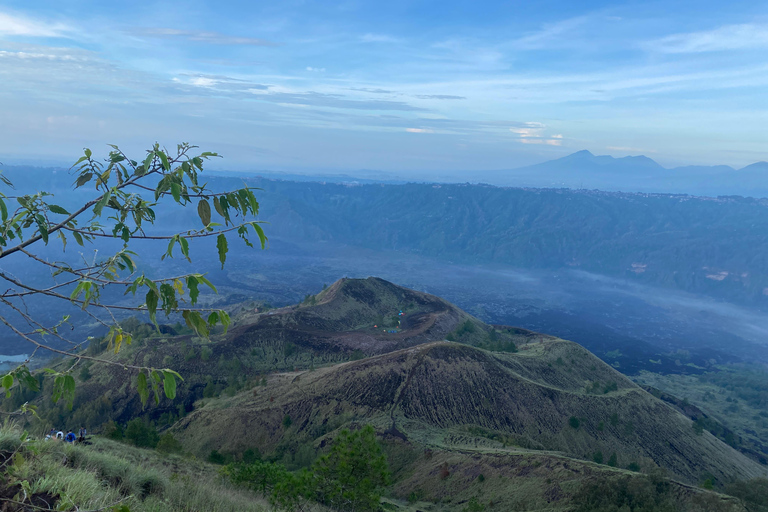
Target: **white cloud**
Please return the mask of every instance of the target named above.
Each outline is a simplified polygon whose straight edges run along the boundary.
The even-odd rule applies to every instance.
[[[544,131],[545,127],[544,123],[534,122],[527,122],[521,126],[509,128],[510,131],[517,134],[522,138],[528,138],[541,137]]]
[[[539,122],[527,122],[520,126],[510,128],[509,130],[519,136],[517,141],[524,144],[537,144],[557,146],[562,145],[563,134],[545,135],[546,125]]]
[[[689,53],[764,48],[768,48],[768,24],[735,24],[722,26],[713,30],[678,34],[671,35],[646,44],[647,49],[665,53]]]
[[[306,71],[313,72],[325,72],[326,70],[325,68],[321,68],[308,66],[306,67]]]
[[[223,45],[268,46],[278,46],[273,42],[258,38],[233,36],[217,32],[201,31],[182,30],[170,28],[153,28],[142,28],[132,29],[130,33],[138,36],[145,37],[168,39],[177,38],[184,39],[189,41],[206,43],[218,45]]]
[[[62,36],[71,30],[69,27],[61,23],[46,22],[25,17],[0,12],[0,35],[19,36],[46,37],[57,37]]]
[[[364,35],[359,39],[363,42],[372,43],[395,43],[400,41],[399,39],[389,36],[381,34],[375,34],[369,33]]]
[[[405,131],[411,133],[434,133],[434,131],[430,129],[414,128],[406,128]]]

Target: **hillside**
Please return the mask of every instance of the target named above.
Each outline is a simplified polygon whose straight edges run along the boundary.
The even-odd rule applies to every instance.
[[[272,311],[257,317],[255,321],[235,329],[225,342],[238,346],[273,345],[279,349],[287,343],[293,343],[299,348],[322,352],[358,352],[367,355],[380,354],[430,341],[444,339],[469,321],[461,341],[472,344],[487,342],[492,328],[444,300],[432,295],[401,287],[378,278],[358,279],[343,278],[315,296],[308,296],[302,304]],[[524,339],[523,332],[512,334],[505,330],[496,337],[507,339]]]
[[[347,245],[379,251],[392,250],[468,264],[494,263],[529,269],[575,268],[641,283],[663,286],[759,307],[768,306],[768,261],[756,255],[766,254],[768,226],[767,200],[732,197],[714,198],[659,194],[633,194],[587,190],[499,188],[485,185],[458,184],[352,185],[325,183],[297,183],[263,179],[249,179],[249,185],[261,188],[262,218],[270,222],[272,236],[288,241],[320,247],[324,244]],[[213,186],[226,188],[227,180],[216,181]]]
[[[93,341],[87,350],[87,354],[131,364],[135,363],[158,368],[173,368],[184,376],[174,401],[163,399],[157,407],[142,408],[133,381],[136,375],[126,372],[116,379],[115,368],[82,363],[73,371],[79,382],[73,410],[69,412],[64,403],[54,406],[50,404],[51,387],[41,379],[43,391],[39,396],[17,390],[4,404],[5,410],[14,410],[26,401],[33,400],[41,407],[40,414],[48,423],[61,424],[71,422],[96,426],[112,420],[124,423],[136,416],[148,416],[163,428],[194,409],[198,400],[233,394],[242,389],[255,386],[270,373],[319,367],[447,338],[496,350],[515,350],[515,343],[547,337],[520,329],[487,325],[438,297],[401,287],[377,278],[362,279],[341,279],[315,296],[308,296],[303,304],[277,309],[270,309],[239,306],[233,312],[234,326],[225,334],[220,331],[207,341],[185,332],[190,331],[180,326],[164,326],[159,333],[153,327],[131,320],[124,327],[134,334],[134,342],[116,354],[102,341]]]
[[[767,470],[706,432],[697,436],[688,418],[643,390],[576,344],[549,338],[521,345],[519,354],[492,353],[464,345],[445,342],[430,343],[392,353],[309,372],[284,373],[271,376],[265,388],[249,390],[234,397],[206,405],[178,422],[173,429],[188,449],[202,453],[213,449],[238,454],[251,447],[268,454],[279,446],[290,451],[305,443],[322,446],[326,435],[343,425],[369,423],[386,435],[397,438],[417,450],[432,449],[478,453],[521,453],[609,461],[620,468],[635,464],[648,470],[659,466],[685,482],[697,483],[708,477],[720,482],[763,476]]]
[[[386,494],[390,508],[460,512],[477,500],[508,510],[568,511],[594,485],[626,485],[648,489],[679,505],[678,510],[697,510],[697,500],[714,500],[722,510],[744,510],[734,501],[694,487],[708,480],[721,485],[765,475],[766,469],[705,431],[697,431],[688,417],[645,391],[576,343],[515,328],[486,325],[442,299],[375,278],[342,279],[295,306],[275,309],[245,304],[234,311],[235,324],[228,333],[215,333],[210,343],[186,333],[181,326],[163,326],[160,333],[135,321],[127,327],[138,336],[132,345],[116,355],[101,342],[94,342],[87,351],[121,361],[178,369],[185,378],[174,401],[162,398],[159,405],[142,408],[128,372],[119,376],[113,367],[82,366],[74,371],[79,382],[73,410],[50,405],[50,386],[43,381],[43,392],[35,398],[16,389],[4,405],[9,410],[30,399],[39,406],[40,419],[29,419],[33,431],[45,431],[52,425],[87,425],[93,432],[110,420],[122,424],[141,416],[179,441],[184,453],[209,460],[244,460],[247,454],[282,463],[292,470],[306,467],[325,451],[340,429],[372,424],[385,450],[394,479]],[[667,481],[654,473],[661,468],[675,480]]]

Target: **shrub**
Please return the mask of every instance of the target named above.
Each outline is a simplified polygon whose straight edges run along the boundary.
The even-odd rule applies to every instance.
[[[580,420],[574,416],[569,417],[569,423],[570,427],[576,430],[580,429]]]
[[[226,463],[226,458],[224,454],[222,454],[216,450],[212,450],[207,458],[208,462],[215,464],[222,465]]]
[[[104,436],[110,439],[117,440],[122,440],[124,436],[124,430],[122,426],[113,421],[109,421],[102,426],[102,431]]]
[[[768,478],[754,478],[754,479],[727,484],[724,488],[725,493],[738,498],[744,503],[749,512],[768,512]]]
[[[136,418],[128,422],[126,426],[124,435],[126,440],[139,447],[154,448],[158,444],[159,438],[156,428],[152,425],[139,418]]]
[[[261,459],[261,455],[258,449],[248,448],[243,452],[242,457],[242,462],[245,464],[251,464]]]
[[[155,448],[159,451],[167,453],[177,453],[181,451],[182,447],[180,443],[170,432],[167,432],[161,436]]]
[[[635,476],[601,479],[585,483],[576,493],[573,498],[573,504],[576,512],[612,512],[621,510],[651,512],[676,512],[683,509],[673,496],[668,482],[659,475],[653,474],[649,476]]]

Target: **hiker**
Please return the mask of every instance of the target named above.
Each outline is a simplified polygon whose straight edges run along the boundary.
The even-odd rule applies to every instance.
[[[81,426],[79,431],[78,440],[80,443],[84,442],[87,434],[86,428],[83,426]]]
[[[72,430],[68,430],[65,440],[68,443],[74,443],[74,442],[76,439],[76,437]]]
[[[64,435],[63,431],[58,431],[56,434],[55,438],[58,440],[62,440],[64,439]]]

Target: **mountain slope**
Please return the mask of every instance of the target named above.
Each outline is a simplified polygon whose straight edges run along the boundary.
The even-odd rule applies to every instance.
[[[387,352],[449,337],[465,343],[503,350],[514,350],[514,344],[548,337],[520,329],[487,325],[440,298],[398,286],[378,278],[352,279],[344,278],[299,305],[272,310],[255,312],[251,307],[240,306],[234,315],[235,325],[225,334],[220,332],[213,335],[210,342],[189,334],[174,335],[181,327],[164,326],[161,333],[132,319],[123,327],[134,335],[134,342],[116,354],[102,341],[94,341],[88,349],[88,355],[124,363],[177,370],[184,378],[177,388],[177,397],[173,402],[163,398],[158,406],[143,408],[133,383],[136,375],[126,372],[115,379],[115,368],[84,363],[75,374],[79,381],[73,410],[69,411],[63,402],[55,406],[50,403],[51,389],[45,385],[40,397],[17,391],[3,406],[8,410],[15,410],[24,402],[34,400],[40,407],[40,414],[49,422],[57,425],[71,422],[96,426],[112,420],[124,423],[136,416],[145,416],[166,426],[193,409],[197,400],[228,394],[257,383],[268,373],[318,367]]]
[[[214,449],[239,453],[250,447],[269,453],[277,446],[303,439],[321,443],[324,435],[347,423],[371,423],[382,431],[417,446],[451,450],[485,450],[506,452],[527,449],[553,451],[565,456],[590,459],[599,451],[607,459],[615,453],[618,466],[636,463],[646,468],[661,467],[684,481],[696,483],[708,475],[721,482],[764,475],[766,470],[709,434],[696,435],[689,419],[643,390],[579,346],[566,341],[549,339],[522,345],[519,354],[498,354],[459,344],[443,342],[432,343],[311,372],[274,375],[266,388],[253,390],[200,409],[180,421],[174,428],[188,448],[202,451]],[[284,428],[285,416],[290,417],[292,428]]]
[[[367,355],[379,354],[431,341],[444,339],[463,324],[470,323],[466,330],[472,330],[461,341],[474,344],[484,341],[492,329],[448,302],[435,296],[397,286],[382,279],[372,277],[367,279],[341,279],[317,295],[306,299],[303,304],[279,309],[260,316],[251,324],[235,329],[224,342],[246,346],[291,342],[303,348],[317,351],[346,352],[359,351]],[[511,339],[510,333],[506,331],[498,335]]]

